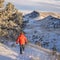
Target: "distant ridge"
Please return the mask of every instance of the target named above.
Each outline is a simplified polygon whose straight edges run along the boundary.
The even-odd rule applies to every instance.
[[[28,16],[30,18],[35,18],[39,16],[40,15],[39,12],[35,11],[32,11],[32,12],[25,15],[24,17]]]
[[[43,17],[44,18],[50,15],[51,16],[55,17],[60,19],[60,13],[50,12],[40,12],[40,17]]]

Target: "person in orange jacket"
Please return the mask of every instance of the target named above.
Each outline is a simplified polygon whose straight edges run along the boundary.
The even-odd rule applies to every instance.
[[[23,32],[21,32],[16,41],[16,45],[17,44],[19,43],[20,47],[20,53],[21,55],[24,51],[25,45],[27,43],[27,39]]]

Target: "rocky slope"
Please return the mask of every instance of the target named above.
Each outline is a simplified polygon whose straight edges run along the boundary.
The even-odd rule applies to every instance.
[[[52,50],[59,51],[60,53],[60,19],[50,15],[42,19],[37,20],[39,19],[35,20],[37,19],[25,18],[27,17],[23,18],[27,21],[26,26],[24,30],[26,34],[26,35],[31,42],[39,45],[40,46],[44,47],[45,48],[51,49]]]

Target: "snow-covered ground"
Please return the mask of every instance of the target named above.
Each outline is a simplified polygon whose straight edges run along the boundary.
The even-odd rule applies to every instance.
[[[38,48],[34,48],[32,44],[32,47],[31,45],[27,45],[25,48],[25,50],[24,54],[20,55],[22,54],[19,54],[19,45],[17,45],[14,47],[8,46],[0,43],[0,59],[3,60],[56,60],[56,56],[46,52],[43,51],[45,50],[39,50]],[[35,47],[36,47],[36,46],[35,45]]]

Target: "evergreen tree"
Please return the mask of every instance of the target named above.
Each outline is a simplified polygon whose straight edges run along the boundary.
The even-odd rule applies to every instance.
[[[1,9],[4,5],[3,2],[4,4],[4,0],[0,0],[0,7]]]

